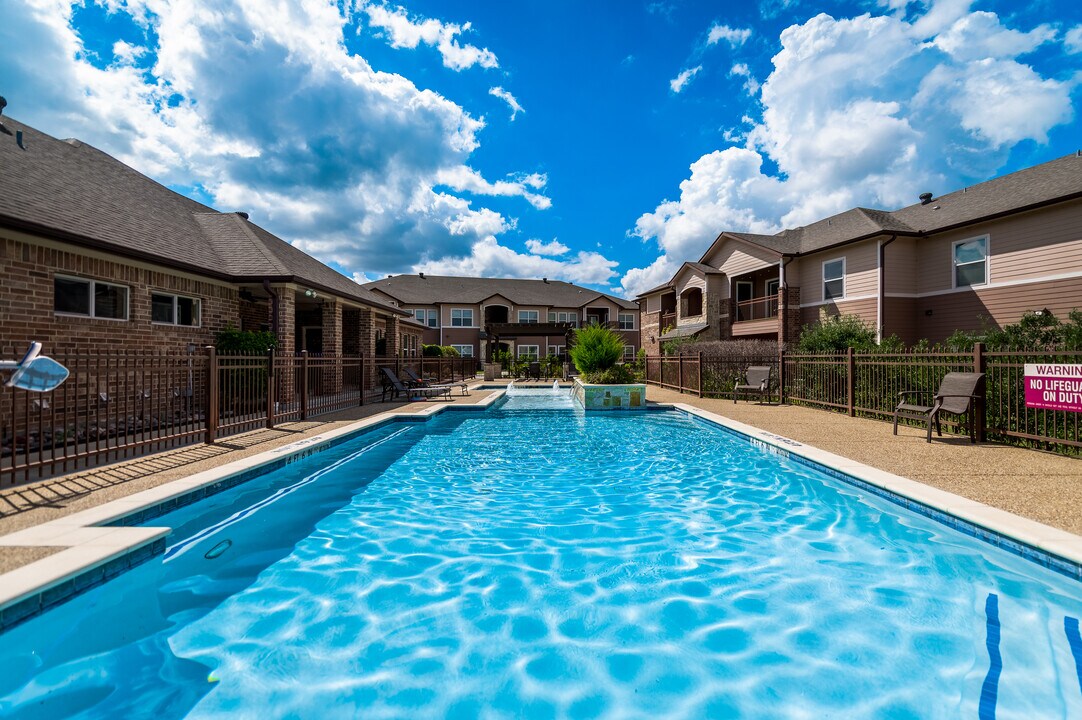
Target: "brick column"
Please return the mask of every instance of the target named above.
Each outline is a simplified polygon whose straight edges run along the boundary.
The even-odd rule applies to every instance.
[[[366,388],[377,388],[381,382],[377,375],[379,371],[375,363],[376,341],[375,312],[369,308],[359,310],[359,321],[358,330],[360,351],[365,355],[365,366]]]
[[[779,344],[786,344],[795,342],[799,337],[802,326],[802,319],[800,307],[800,287],[786,287],[779,290],[778,335]]]
[[[323,391],[327,393],[339,393],[342,388],[342,367],[341,362],[343,333],[342,329],[343,311],[342,305],[334,297],[323,300],[321,307],[322,311],[322,350],[324,356],[332,356],[333,359],[324,365],[323,376]]]
[[[392,357],[396,357],[400,355],[401,347],[401,330],[400,319],[397,314],[387,319],[386,326],[386,340],[387,356]]]
[[[273,287],[278,296],[278,354],[292,359],[296,351],[295,336],[296,304],[294,290],[284,287]],[[295,378],[291,366],[284,368],[277,373],[277,400],[281,403],[288,403],[294,401],[295,391]]]

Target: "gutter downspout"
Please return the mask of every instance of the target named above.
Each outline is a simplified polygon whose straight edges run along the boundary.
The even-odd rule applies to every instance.
[[[277,339],[279,335],[279,297],[276,291],[271,288],[269,280],[264,278],[262,282],[263,288],[267,292],[271,299],[271,328]]]
[[[882,343],[885,320],[885,247],[897,239],[897,235],[893,233],[888,240],[884,241],[880,240],[878,244],[878,281],[877,314],[877,343]]]
[[[788,303],[787,283],[785,270],[787,265],[795,259],[794,255],[787,257],[783,256],[779,261],[779,291],[785,299],[784,301],[779,301],[779,320],[780,326],[778,332],[778,338],[781,343],[786,343],[790,342],[791,338],[787,337],[786,328],[787,326],[785,314],[789,312]]]

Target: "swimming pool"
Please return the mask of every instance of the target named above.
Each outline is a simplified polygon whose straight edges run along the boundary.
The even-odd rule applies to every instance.
[[[680,411],[585,415],[566,396],[538,393],[513,397],[497,408],[384,426],[148,523],[173,528],[165,554],[0,635],[0,717],[356,717],[1064,717],[1082,715],[1082,595],[1079,582],[989,545]]]

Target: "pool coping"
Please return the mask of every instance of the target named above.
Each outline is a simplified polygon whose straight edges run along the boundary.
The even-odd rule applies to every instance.
[[[163,552],[170,528],[135,526],[345,441],[362,432],[391,423],[421,423],[445,411],[482,412],[504,397],[506,390],[496,390],[472,405],[435,404],[415,412],[392,410],[174,481],[0,537],[0,547],[63,547],[59,552],[0,575],[0,633]],[[687,404],[649,404],[650,409],[675,409],[731,431],[757,446],[812,465],[815,469],[1074,579],[1082,580],[1082,537],[855,461]]]
[[[419,410],[389,410],[340,427],[111,501],[104,504],[0,536],[0,547],[62,547],[60,551],[0,575],[0,633],[163,552],[170,527],[141,527],[137,525],[208,496],[223,491],[278,468],[350,439],[355,435],[390,423],[421,423],[443,412],[476,412],[486,410],[506,394],[497,390],[471,404],[434,404]]]
[[[812,466],[817,470],[848,484],[868,491],[887,500],[1073,579],[1082,581],[1082,536],[1077,535],[905,477],[891,473],[777,434],[683,403],[671,403],[666,405],[727,429],[766,449]]]

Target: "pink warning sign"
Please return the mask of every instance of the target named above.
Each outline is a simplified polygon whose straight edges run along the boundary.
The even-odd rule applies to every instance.
[[[1082,364],[1028,364],[1024,368],[1026,408],[1082,412]]]

